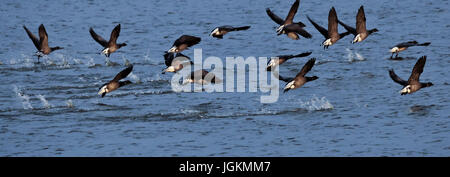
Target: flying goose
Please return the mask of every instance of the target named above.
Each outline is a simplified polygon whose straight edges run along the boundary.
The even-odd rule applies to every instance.
[[[416,63],[408,80],[407,82],[396,75],[393,69],[389,70],[389,74],[392,80],[397,83],[405,87],[400,91],[401,95],[411,94],[421,89],[422,88],[429,87],[433,85],[431,82],[423,83],[419,82],[419,78],[421,74],[423,71],[424,66],[426,62],[426,56],[422,56]]]
[[[177,39],[174,43],[172,47],[167,51],[170,53],[177,53],[181,52],[189,47],[190,47],[197,44],[201,41],[201,38],[193,36],[187,35],[183,35]]]
[[[170,53],[166,52],[164,55],[165,61],[165,63],[167,67],[163,70],[162,74],[165,74],[165,72],[176,72],[182,69],[183,69],[184,65],[188,64],[193,64],[193,63],[190,59],[190,58],[180,53],[178,53],[175,55],[174,53]]]
[[[228,32],[235,31],[246,30],[250,28],[250,26],[234,27],[227,25],[223,26],[221,26],[214,29],[210,34],[210,36],[220,39],[223,39],[223,35],[227,34]]]
[[[103,85],[99,88],[99,90],[98,94],[103,96],[101,97],[103,97],[108,93],[113,91],[125,85],[132,83],[132,82],[128,80],[124,81],[120,81],[120,80],[125,78],[129,75],[133,68],[133,65],[130,64],[127,68],[118,73],[114,78],[114,79]]]
[[[334,7],[332,7],[329,12],[328,19],[328,30],[327,30],[313,21],[308,15],[307,17],[308,19],[313,25],[325,38],[325,39],[322,44],[323,44],[324,48],[325,49],[337,42],[340,39],[349,34],[350,34],[348,31],[344,33],[339,34],[338,31],[338,18]]]
[[[279,79],[284,81],[287,82],[287,83],[284,89],[284,92],[286,92],[293,89],[299,88],[305,84],[305,83],[318,79],[318,77],[316,76],[310,77],[306,77],[305,74],[306,74],[311,70],[315,63],[316,58],[312,58],[306,63],[300,71],[295,77],[296,78],[284,78],[280,76],[279,75]]]
[[[356,29],[352,27],[347,25],[340,21],[338,21],[344,28],[355,36],[352,42],[353,43],[355,43],[363,41],[365,39],[371,34],[375,32],[378,32],[378,29],[375,28],[368,31],[367,32],[366,25],[366,20],[363,6],[360,6],[356,18]]]
[[[306,38],[310,38],[313,36],[303,29],[306,26],[301,22],[293,22],[294,17],[297,12],[299,5],[299,0],[296,0],[292,5],[288,14],[285,20],[282,19],[271,11],[268,7],[266,10],[266,12],[271,19],[275,22],[280,25],[277,29],[277,33],[278,35],[285,34],[290,38],[294,40],[298,40],[299,38],[298,34]]]
[[[304,57],[308,56],[313,52],[307,52],[303,53],[295,55],[284,55],[278,56],[275,58],[269,60],[268,63],[266,71],[271,71],[272,69],[272,67],[276,67],[276,66],[280,65],[290,59],[300,57]]]
[[[48,35],[43,24],[42,23],[39,27],[39,39],[29,31],[25,25],[23,27],[37,49],[38,50],[35,55],[38,57],[38,62],[39,64],[39,59],[45,55],[47,55],[56,50],[63,49],[63,48],[58,46],[54,47],[49,47],[48,42]]]
[[[89,30],[90,33],[93,39],[105,48],[102,50],[102,54],[105,54],[105,56],[109,57],[111,53],[115,52],[117,50],[122,47],[128,45],[125,43],[117,44],[116,42],[120,32],[120,24],[119,24],[112,30],[109,41],[107,41],[99,35],[95,33],[92,27]]]
[[[397,45],[390,49],[390,51],[392,54],[390,58],[392,59],[395,52],[396,56],[394,57],[396,58],[398,57],[398,53],[405,50],[409,47],[416,46],[427,46],[431,44],[430,42],[427,42],[420,44],[416,41],[407,41],[409,42],[405,42],[397,44]]]

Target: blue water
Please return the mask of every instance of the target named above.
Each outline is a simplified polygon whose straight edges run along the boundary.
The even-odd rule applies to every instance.
[[[302,0],[294,21],[303,21],[314,38],[295,41],[283,36],[277,36],[275,30],[277,26],[266,14],[265,8],[270,8],[280,16],[285,17],[293,1],[268,0],[248,1],[237,0],[223,1],[165,1],[119,1],[115,2],[95,0],[87,1],[57,1],[47,0],[25,1],[3,0],[0,9],[0,34],[2,41],[0,52],[0,156],[446,156],[450,155],[449,53],[450,17],[448,0],[424,1],[419,0],[401,1],[386,0],[372,1],[322,1]],[[274,56],[313,51],[310,57],[290,60],[279,68],[282,75],[294,76],[309,58],[317,58],[316,64],[309,74],[319,76],[318,80],[308,83],[301,88],[281,94],[277,102],[272,104],[260,104],[260,96],[268,93],[174,93],[170,87],[171,74],[160,74],[164,67],[163,52],[171,47],[173,41],[183,34],[202,37],[201,43],[182,53],[192,57],[194,49],[203,49],[203,57],[216,56],[224,60],[226,56]],[[326,28],[328,12],[332,5],[336,8],[339,19],[353,26],[357,9],[364,4],[368,28],[378,28],[378,32],[359,44],[351,44],[352,36],[347,36],[325,51],[320,45],[324,38],[306,19],[306,14]],[[423,55],[429,56],[420,81],[435,83],[433,87],[425,88],[411,95],[402,96],[397,92],[402,88],[389,78],[388,69],[393,68],[400,77],[407,79],[417,59]],[[40,23],[45,24],[51,46],[61,46],[65,48],[42,58],[40,64],[36,64],[35,48],[23,29],[24,24],[36,35]],[[92,39],[88,31],[90,27],[106,38],[119,22],[122,27],[118,42],[127,42],[127,46],[112,54],[109,64],[100,53],[103,48]],[[127,61],[135,66],[128,79],[134,82],[101,98],[96,90],[126,66]],[[432,43],[427,47],[413,47],[399,54],[406,60],[397,61],[389,60],[389,48],[398,43],[410,40]],[[228,33],[221,41],[208,36],[211,30],[220,25],[251,26],[250,30]],[[280,92],[285,83],[280,82]]]

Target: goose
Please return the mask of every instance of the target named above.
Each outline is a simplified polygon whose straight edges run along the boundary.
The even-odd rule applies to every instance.
[[[406,42],[400,43],[390,49],[390,51],[392,54],[390,58],[392,59],[395,52],[396,55],[395,58],[398,58],[398,53],[405,50],[409,47],[416,46],[427,46],[431,44],[430,42],[427,42],[419,44],[417,41],[410,41]]]
[[[190,47],[197,44],[201,41],[201,38],[193,36],[187,35],[183,35],[177,39],[174,43],[172,47],[167,51],[170,53],[177,53],[181,52],[189,47]]]
[[[403,86],[403,90],[400,90],[401,95],[411,94],[421,89],[422,88],[433,86],[434,85],[430,82],[425,83],[419,82],[419,80],[420,76],[423,71],[424,66],[426,62],[426,56],[421,56],[423,57],[419,58],[415,65],[409,78],[408,81],[406,81],[402,79],[398,76],[395,73],[393,69],[389,70],[389,74],[392,80],[397,83]]]
[[[121,87],[132,83],[132,82],[128,80],[124,81],[119,81],[122,79],[126,78],[131,72],[133,68],[133,65],[130,64],[127,68],[119,72],[112,80],[107,83],[103,84],[99,89],[99,90],[98,94],[102,96],[100,97],[104,97],[106,94],[107,93],[111,92]]]
[[[336,12],[334,7],[332,7],[329,12],[328,19],[328,30],[327,30],[316,23],[308,16],[307,17],[308,19],[313,25],[325,38],[325,39],[322,44],[324,47],[324,49],[326,49],[330,46],[337,42],[340,39],[349,34],[350,34],[348,31],[344,33],[339,34],[338,31],[338,20]]]
[[[227,25],[223,26],[221,26],[214,29],[210,34],[210,36],[220,39],[223,39],[223,36],[229,32],[233,31],[237,31],[246,30],[250,28],[250,26],[234,27]]]
[[[188,84],[189,83],[195,83],[203,85],[205,85],[209,83],[221,83],[222,81],[222,80],[214,75],[214,74],[207,71],[203,69],[199,70],[197,70],[192,72],[184,79],[183,84],[184,85]]]
[[[340,21],[337,22],[342,25],[344,28],[355,36],[352,42],[353,43],[361,42],[374,32],[378,32],[378,29],[375,28],[368,31],[367,32],[366,25],[366,20],[363,6],[360,6],[356,18],[356,29],[352,27],[347,25]]]
[[[119,24],[112,30],[109,41],[107,41],[99,35],[96,33],[94,31],[92,27],[89,30],[90,33],[93,39],[97,42],[102,46],[104,47],[104,48],[101,53],[107,57],[111,56],[109,55],[122,47],[128,45],[125,43],[116,44],[117,38],[118,38],[120,33],[120,29],[121,25]]]
[[[170,53],[166,52],[164,55],[165,61],[165,63],[167,67],[163,70],[162,74],[165,74],[165,72],[176,72],[182,69],[188,63],[192,65],[193,63],[190,59],[190,58],[180,53],[178,53],[175,55],[174,53]]]
[[[279,76],[279,79],[284,81],[288,83],[286,85],[284,88],[284,92],[286,92],[293,89],[299,88],[305,84],[306,83],[318,79],[318,77],[317,76],[307,77],[304,75],[306,74],[311,70],[314,65],[316,60],[315,58],[311,58],[302,68],[299,73],[294,77],[296,78],[284,78]]]
[[[288,14],[285,20],[282,19],[271,11],[268,7],[266,10],[266,12],[271,19],[279,25],[280,25],[277,29],[277,35],[285,34],[290,38],[294,40],[298,40],[299,38],[298,34],[306,38],[310,38],[313,36],[307,32],[307,31],[303,29],[306,25],[305,25],[301,22],[293,22],[294,17],[297,12],[299,5],[300,1],[296,0],[292,5]]]
[[[273,70],[272,69],[272,67],[276,67],[276,66],[280,65],[290,59],[300,57],[304,57],[308,56],[313,52],[306,52],[304,53],[303,53],[295,55],[284,55],[278,56],[275,58],[269,60],[268,63],[266,70],[269,71]]]
[[[32,33],[28,29],[25,25],[23,27],[26,32],[27,33],[29,38],[30,38],[37,49],[38,50],[35,55],[38,57],[38,63],[40,63],[39,59],[45,55],[47,55],[54,51],[59,50],[64,48],[58,46],[54,47],[49,47],[48,42],[48,35],[45,28],[43,24],[42,23],[39,27],[39,39]]]

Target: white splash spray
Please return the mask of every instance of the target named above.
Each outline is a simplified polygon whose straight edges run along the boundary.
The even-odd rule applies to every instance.
[[[304,108],[310,111],[318,111],[323,110],[334,109],[334,106],[324,97],[320,98],[320,99],[315,95],[313,95],[313,96],[309,101],[303,102],[301,104]]]
[[[22,103],[24,109],[33,109],[33,107],[31,105],[30,101],[30,97],[28,95],[24,94],[22,90],[20,89],[15,85],[13,85],[13,90],[20,99],[21,99]]]
[[[37,95],[37,97],[41,100],[43,107],[47,109],[52,107],[52,105],[47,101],[43,95]]]
[[[357,52],[353,52],[353,51],[347,48],[346,49],[347,53],[346,58],[347,58],[349,62],[362,61],[366,60],[362,55]]]
[[[135,82],[133,83],[141,83],[141,82],[140,78],[136,75],[132,73],[131,73],[127,76],[130,78]]]
[[[73,108],[74,106],[73,101],[70,99],[66,101],[66,104],[68,108]]]

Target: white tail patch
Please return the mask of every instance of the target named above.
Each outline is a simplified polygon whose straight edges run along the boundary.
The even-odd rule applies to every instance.
[[[210,34],[211,37],[214,33],[215,34],[218,35],[219,31],[219,28],[217,28],[213,30]]]
[[[401,90],[400,91],[399,93],[404,94],[410,93],[411,91],[411,87],[412,86],[408,85]]]
[[[107,86],[108,85],[104,85],[103,88],[102,86],[98,93],[100,95],[102,95],[104,93],[108,93]]]
[[[325,46],[329,46],[333,45],[333,42],[332,44],[331,39],[328,39],[324,41],[323,44]]]
[[[104,48],[106,49],[102,50],[101,54],[108,54],[109,52],[109,48]]]
[[[269,67],[276,66],[278,62],[278,59],[271,59],[267,67]]]
[[[356,35],[353,41],[352,42],[352,43],[356,43],[361,41],[361,35],[359,34],[357,35]]]
[[[399,48],[397,47],[395,47],[391,49],[390,52],[392,53],[399,52]]]
[[[276,29],[278,30],[276,30],[278,34],[282,34],[285,33],[284,28],[285,25],[281,25],[281,26]]]
[[[296,86],[294,85],[295,81],[293,81],[289,82],[285,87],[284,90],[291,89],[292,89]]]
[[[174,53],[178,51],[176,46],[174,46],[167,51],[170,53]]]

